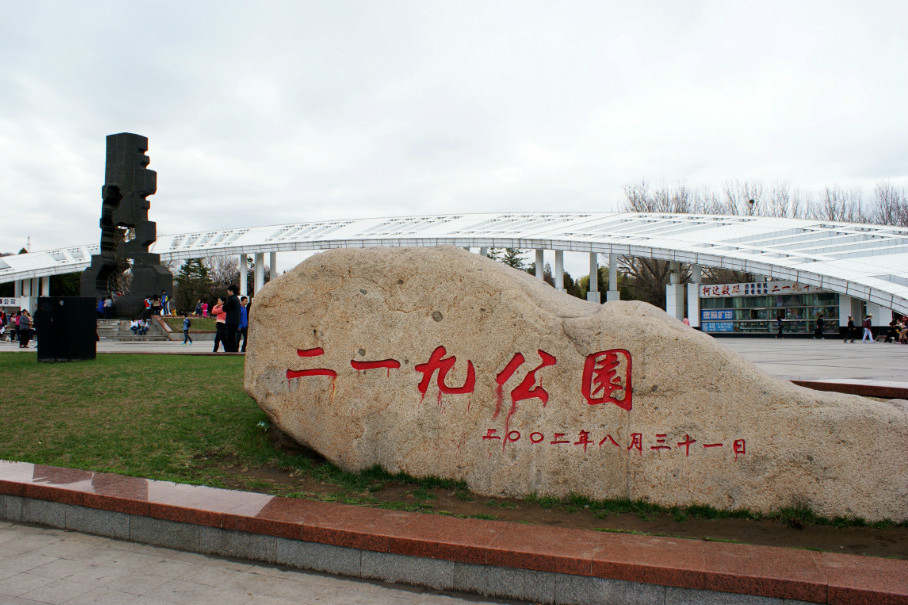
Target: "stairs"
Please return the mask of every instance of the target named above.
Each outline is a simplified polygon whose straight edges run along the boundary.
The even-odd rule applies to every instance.
[[[114,340],[124,342],[161,341],[165,341],[169,340],[168,336],[157,322],[153,321],[149,321],[148,333],[145,335],[135,335],[129,328],[130,320],[104,319],[97,319],[97,332],[100,340]]]

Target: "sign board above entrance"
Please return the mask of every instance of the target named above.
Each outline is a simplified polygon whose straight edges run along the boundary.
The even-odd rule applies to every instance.
[[[700,298],[707,298],[737,296],[754,296],[817,293],[825,291],[817,287],[789,281],[764,282],[700,285]]]

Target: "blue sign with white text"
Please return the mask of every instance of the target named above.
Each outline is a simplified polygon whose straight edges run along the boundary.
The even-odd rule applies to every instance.
[[[701,310],[701,321],[722,320],[733,320],[733,310]]]
[[[710,332],[714,333],[719,332],[733,332],[733,322],[729,321],[709,321],[701,323],[701,328],[703,332]]]

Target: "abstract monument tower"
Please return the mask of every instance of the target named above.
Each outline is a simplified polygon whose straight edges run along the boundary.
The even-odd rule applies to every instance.
[[[172,289],[172,276],[167,268],[160,263],[160,255],[149,253],[149,246],[156,241],[156,224],[148,219],[149,202],[146,198],[156,192],[156,172],[146,168],[150,161],[146,154],[148,141],[146,137],[130,133],[120,133],[107,136],[107,146],[105,184],[102,189],[102,205],[100,254],[92,255],[91,266],[81,276],[81,295],[99,298],[115,294],[114,313],[120,317],[138,317],[144,309],[144,298],[149,295]]]

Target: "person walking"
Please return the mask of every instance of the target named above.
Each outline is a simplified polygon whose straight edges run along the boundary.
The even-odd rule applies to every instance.
[[[782,314],[778,314],[776,320],[776,327],[777,331],[776,338],[783,338],[783,327]]]
[[[822,313],[818,313],[816,320],[816,326],[815,330],[814,339],[824,339],[823,333],[824,325],[824,318]]]
[[[217,302],[211,311],[211,315],[216,318],[216,331],[214,343],[213,352],[218,352],[220,345],[224,342],[225,338],[226,314],[223,310],[223,298],[218,297]],[[225,347],[225,351],[227,351],[226,346]]]
[[[863,321],[862,325],[863,331],[862,343],[867,342],[873,343],[874,341],[871,325],[872,314],[868,314]]]
[[[161,290],[161,315],[166,316],[171,316],[170,303],[170,298],[166,290]]]
[[[19,348],[29,348],[29,342],[31,338],[31,321],[29,313],[27,310],[22,310],[19,320]]]
[[[193,341],[189,333],[191,325],[191,321],[188,316],[184,316],[183,321],[183,328],[184,340],[183,345],[188,344],[192,345]]]
[[[247,310],[248,298],[244,295],[240,300],[241,307],[240,316],[240,322],[238,332],[238,345],[239,343],[239,337],[242,336],[242,343],[240,351],[245,353],[246,349],[248,334],[248,315]]]
[[[855,325],[853,316],[849,315],[846,329],[844,341],[845,343],[849,342],[854,343],[854,337]]]
[[[237,296],[238,288],[234,284],[227,287],[227,298],[224,303],[222,308],[225,315],[225,339],[224,343],[225,351],[230,352],[237,352],[237,337],[241,316],[241,304]]]
[[[20,323],[22,312],[23,311],[19,310],[11,321],[11,342],[19,341],[19,335]]]

